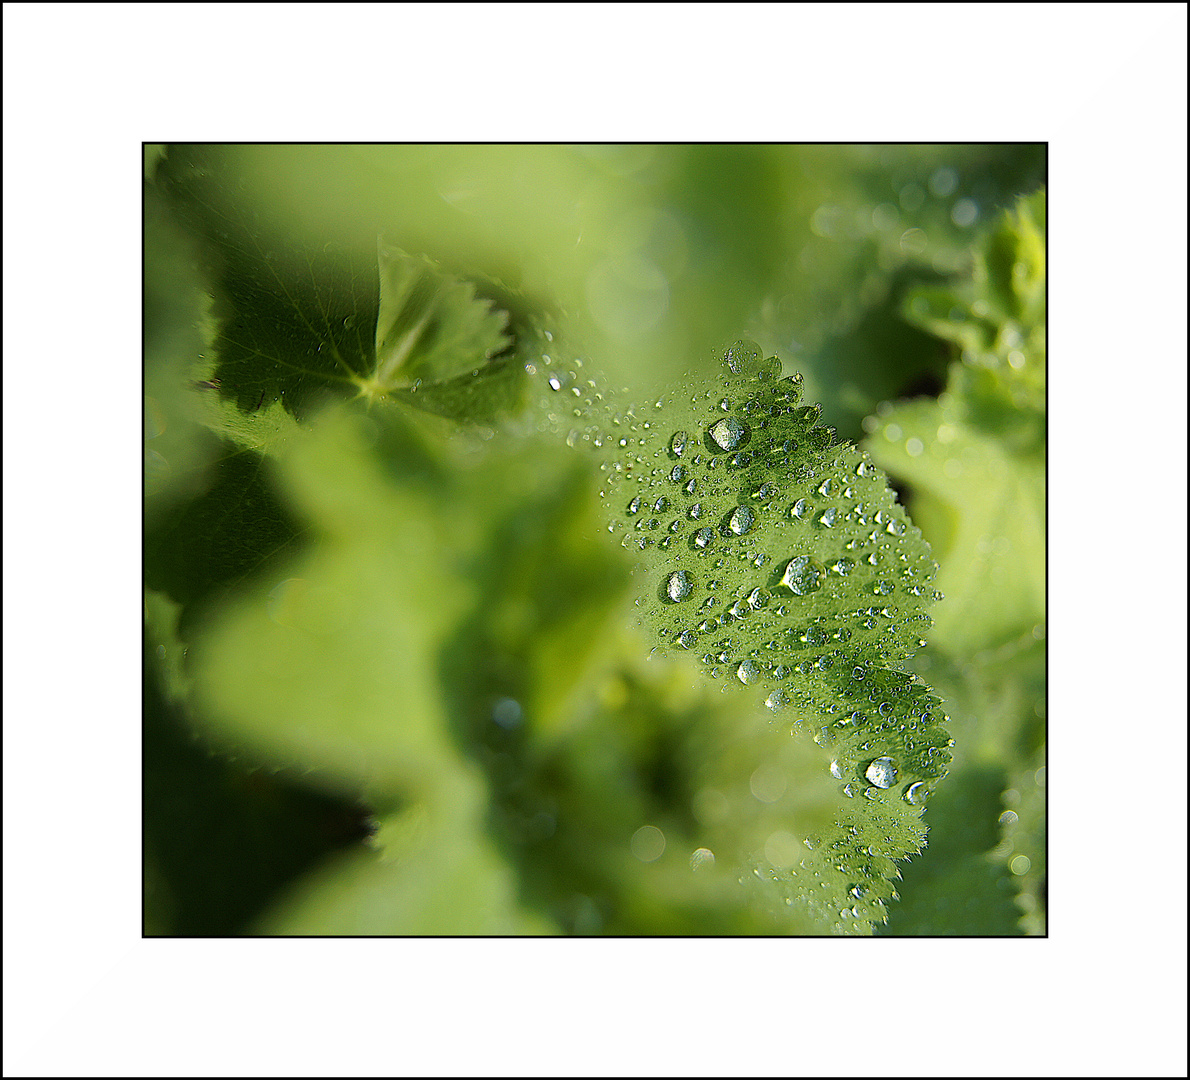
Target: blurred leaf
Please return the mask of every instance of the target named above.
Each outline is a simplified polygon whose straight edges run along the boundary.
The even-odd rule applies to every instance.
[[[426,801],[383,819],[376,839],[385,852],[353,855],[332,864],[307,880],[258,923],[259,932],[280,935],[536,935],[558,932],[549,921],[522,908],[517,901],[517,879],[484,834],[480,813],[484,784],[473,775],[461,771]]]
[[[945,597],[935,612],[935,655],[917,668],[947,695],[962,759],[984,769],[995,765],[1008,773],[996,811],[1004,834],[987,851],[944,845],[923,857],[930,874],[940,881],[962,862],[993,867],[1018,893],[1014,927],[1025,910],[1024,930],[1044,933],[1044,860],[1045,804],[1037,776],[1044,776],[1045,730],[1046,507],[1045,468],[1045,192],[1039,191],[994,223],[975,247],[970,275],[910,298],[906,308],[915,321],[953,343],[960,352],[938,401],[917,400],[882,409],[870,426],[869,448],[875,460],[909,488],[911,511],[941,562],[937,581]],[[995,933],[990,924],[974,933]]]

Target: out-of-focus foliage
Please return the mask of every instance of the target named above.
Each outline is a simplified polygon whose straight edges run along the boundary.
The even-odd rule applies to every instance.
[[[1015,881],[1025,930],[1044,931],[1045,623],[1045,194],[1042,190],[999,219],[974,248],[971,269],[946,288],[923,289],[907,299],[907,317],[953,344],[956,354],[945,391],[935,400],[918,400],[883,409],[871,420],[868,444],[874,459],[909,487],[909,510],[931,544],[941,567],[937,580],[945,598],[936,608],[933,647],[917,669],[944,693],[956,724],[956,774],[933,806],[934,834],[953,829],[906,873],[907,886],[919,874],[944,883],[967,864],[985,863]],[[890,922],[890,932],[970,933],[983,919],[953,902],[944,886],[934,900],[905,890],[909,898]],[[993,820],[999,823],[991,844],[981,829]],[[977,782],[998,769],[1000,784]],[[987,797],[979,804],[972,794],[982,789]]]
[[[529,147],[171,147],[146,159],[146,628],[146,930],[154,933],[820,933],[864,930],[887,909],[871,908],[867,869],[811,902],[831,847],[809,854],[800,841],[846,827],[828,754],[742,695],[720,695],[686,657],[655,658],[635,627],[629,559],[606,532],[588,421],[651,398],[667,380],[707,377],[715,343],[747,326],[822,394],[825,415],[851,428],[880,401],[940,374],[946,357],[932,308],[899,314],[912,285],[960,284],[977,223],[1042,178],[1037,148]],[[1021,684],[1010,656],[956,687],[943,658],[964,650],[960,634],[926,677],[976,713],[994,699],[1009,711],[1044,684]],[[1018,762],[993,738],[981,777],[1005,774],[1019,802],[1001,840],[1040,863],[1044,837]],[[233,824],[204,850],[193,827],[171,840],[171,823],[187,800]],[[1000,453],[1022,426],[995,393],[979,432]],[[1011,317],[1027,333],[1037,315],[1000,308],[978,315],[998,335]],[[241,896],[218,885],[236,861],[254,862]],[[249,799],[217,795],[222,777],[251,777]],[[1002,932],[1000,911],[964,932]],[[618,400],[596,368],[632,385]]]

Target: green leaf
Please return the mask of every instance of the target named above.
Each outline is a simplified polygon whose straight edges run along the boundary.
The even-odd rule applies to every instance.
[[[234,194],[238,180],[234,167],[217,148],[179,148],[161,164],[161,184],[179,220],[203,241],[205,266],[214,302],[208,324],[209,350],[193,376],[196,388],[210,391],[206,419],[214,431],[246,447],[264,451],[280,448],[295,428],[331,400],[362,396],[373,402],[392,399],[458,420],[484,422],[518,406],[523,367],[509,358],[513,345],[507,311],[495,309],[491,297],[478,297],[475,284],[448,274],[430,260],[409,255],[382,239],[371,248],[330,243],[314,247],[278,231]]]
[[[947,769],[950,743],[937,697],[900,667],[924,644],[935,567],[928,548],[871,462],[817,423],[821,410],[801,405],[798,377],[780,379],[780,363],[741,341],[725,352],[725,374],[642,410],[613,415],[599,439],[621,453],[605,466],[612,529],[638,560],[641,615],[659,648],[701,656],[705,674],[792,723],[824,749],[820,767],[835,778],[837,812],[831,828],[803,838],[811,853],[790,864],[768,864],[796,904],[831,906],[836,928],[864,928],[884,917],[896,861],[917,851],[925,834],[919,821],[925,796]]]
[[[474,597],[472,589],[454,576],[441,555],[447,537],[420,491],[408,485],[394,486],[373,463],[359,418],[327,415],[308,438],[295,443],[285,455],[281,476],[289,505],[318,530],[307,555],[274,572],[267,594],[258,588],[228,607],[193,649],[201,716],[212,733],[275,765],[321,763],[326,783],[345,789],[403,790],[408,785],[430,784],[458,766],[458,755],[449,742],[433,665],[444,634]]]
[[[476,297],[474,285],[446,277],[427,259],[417,259],[382,239],[379,243],[380,300],[375,339],[376,367],[372,377],[384,390],[421,383],[442,383],[475,368],[506,349],[512,341],[505,333],[508,317]]]
[[[517,878],[484,831],[482,816],[484,785],[478,775],[460,771],[428,798],[382,819],[376,841],[384,853],[358,853],[336,861],[306,880],[259,921],[258,932],[279,935],[536,935],[557,933],[557,928],[548,920],[524,908],[517,899]]]

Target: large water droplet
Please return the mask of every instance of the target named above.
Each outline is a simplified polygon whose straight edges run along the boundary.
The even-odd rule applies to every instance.
[[[681,465],[675,465],[670,474],[670,480],[675,483],[684,483],[687,474],[685,467]]]
[[[801,519],[807,518],[812,511],[810,504],[804,499],[799,499],[790,509],[791,516]]]
[[[824,572],[822,567],[808,556],[797,556],[787,564],[780,583],[787,587],[796,595],[805,595],[817,591],[821,586],[821,582]]]
[[[635,496],[630,502],[627,507],[627,513],[630,515],[634,515],[639,512],[641,504],[640,496]]]
[[[747,684],[755,681],[760,675],[760,668],[753,659],[746,659],[738,665],[736,672],[737,677],[741,683]]]
[[[696,531],[693,535],[692,542],[695,547],[701,549],[707,548],[714,536],[713,530],[709,528],[703,528]]]
[[[873,760],[867,767],[865,771],[865,777],[874,787],[886,789],[894,783],[898,774],[898,771],[892,759],[887,757],[881,757]]]
[[[675,603],[682,601],[689,597],[693,589],[693,582],[689,574],[685,571],[675,571],[669,575],[666,581],[665,590],[669,600]]]
[[[748,427],[740,421],[731,416],[717,421],[709,430],[709,434],[714,443],[724,451],[730,451],[734,450],[745,442],[749,433]]]
[[[750,507],[742,505],[736,507],[731,513],[728,523],[728,530],[736,535],[742,535],[748,532],[755,522],[755,514]]]
[[[835,507],[830,507],[821,512],[817,519],[817,523],[822,527],[829,528],[833,527],[836,521],[838,513]]]

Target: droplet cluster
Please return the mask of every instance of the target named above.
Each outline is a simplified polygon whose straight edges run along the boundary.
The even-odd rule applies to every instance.
[[[944,773],[950,757],[938,703],[921,684],[896,669],[918,649],[930,621],[925,609],[935,598],[933,557],[872,462],[822,424],[820,407],[802,405],[800,376],[781,377],[780,363],[745,341],[728,349],[721,377],[612,417],[603,495],[613,513],[607,527],[638,559],[642,580],[652,584],[637,604],[659,647],[693,653],[724,690],[757,687],[769,710],[813,731],[814,739],[833,753],[843,796],[862,800],[899,800],[906,809],[924,803],[925,787]]]

